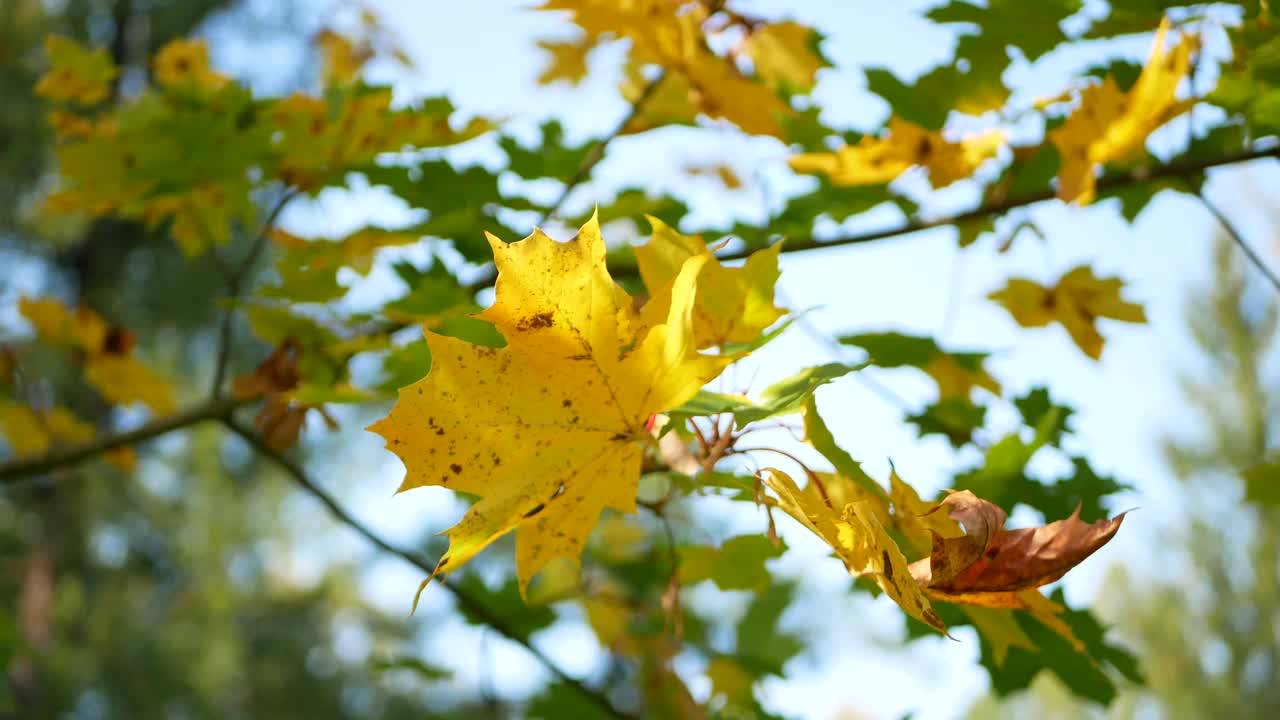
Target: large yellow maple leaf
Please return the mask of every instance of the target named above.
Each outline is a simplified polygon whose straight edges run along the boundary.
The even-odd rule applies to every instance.
[[[1165,42],[1169,26],[1167,18],[1159,26],[1148,60],[1134,86],[1125,94],[1109,75],[1101,84],[1089,86],[1082,91],[1079,105],[1062,125],[1049,133],[1049,138],[1059,150],[1062,160],[1059,178],[1058,197],[1064,201],[1086,205],[1094,200],[1096,180],[1093,173],[1098,165],[1119,161],[1141,150],[1152,132],[1190,107],[1194,103],[1176,100],[1176,89],[1190,71],[1192,53],[1199,41],[1194,35],[1184,35],[1176,46],[1165,53]]]
[[[459,567],[500,536],[516,529],[517,571],[522,590],[549,561],[559,557],[577,558],[604,507],[634,512],[646,422],[653,414],[682,404],[723,370],[729,359],[698,354],[694,341],[693,311],[697,278],[707,258],[690,257],[663,295],[670,308],[660,322],[644,322],[630,296],[613,282],[605,266],[605,245],[594,215],[569,242],[557,242],[538,230],[524,240],[508,244],[488,234],[498,272],[495,303],[477,316],[494,324],[509,344],[498,350],[426,331],[433,363],[426,377],[400,391],[398,401],[386,418],[370,426],[404,462],[407,472],[401,491],[433,484],[480,497],[458,524],[446,532],[451,544],[431,576]]]

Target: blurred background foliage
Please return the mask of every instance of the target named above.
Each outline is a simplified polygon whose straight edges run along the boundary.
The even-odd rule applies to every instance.
[[[189,433],[146,460],[139,484],[117,469],[86,465],[13,489],[0,499],[0,663],[8,670],[0,715],[16,718],[178,718],[293,717],[338,718],[428,717],[425,704],[414,665],[378,673],[360,648],[366,644],[385,658],[403,644],[403,614],[379,612],[358,594],[350,566],[336,562],[313,584],[299,585],[280,564],[302,540],[281,523],[291,492],[243,447],[229,447],[222,433],[209,429]],[[137,83],[157,48],[217,22],[250,43],[265,37],[292,42],[305,53],[295,68],[274,68],[272,74],[308,77],[310,38],[292,22],[301,13],[295,3],[239,3],[226,0],[4,1],[0,6],[0,245],[6,298],[43,291],[83,298],[111,322],[131,329],[170,375],[204,387],[211,368],[223,281],[206,256],[204,272],[194,271],[166,233],[149,230],[138,222],[107,218],[80,227],[29,223],[32,200],[48,182],[53,158],[45,106],[31,90],[45,69],[39,49],[50,32],[106,47],[122,70],[117,87]],[[69,369],[43,377],[48,394],[67,398],[81,415],[107,423],[107,409],[74,385],[75,374]],[[262,347],[240,343],[244,355],[260,358]]]

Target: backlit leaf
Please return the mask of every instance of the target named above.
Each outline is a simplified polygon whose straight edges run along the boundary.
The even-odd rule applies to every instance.
[[[988,297],[1004,306],[1018,324],[1024,327],[1042,327],[1054,322],[1061,323],[1077,346],[1087,355],[1096,360],[1100,358],[1105,341],[1095,326],[1098,318],[1106,318],[1133,323],[1145,323],[1146,319],[1142,306],[1125,300],[1121,297],[1122,281],[1118,278],[1097,278],[1090,266],[1079,266],[1065,273],[1052,288],[1045,287],[1034,281],[1022,278],[1011,278],[1003,289],[992,293]]]
[[[568,243],[557,243],[539,231],[511,245],[489,236],[499,274],[496,303],[477,317],[493,323],[508,341],[504,349],[483,347],[427,332],[433,366],[426,378],[404,389],[388,417],[371,426],[405,462],[408,472],[400,490],[435,484],[482,497],[447,534],[451,544],[435,572],[455,570],[498,537],[517,529],[517,565],[522,588],[550,559],[578,556],[604,507],[633,512],[646,424],[650,415],[682,404],[723,369],[726,359],[698,355],[693,344],[692,314],[696,279],[705,259],[691,258],[668,289],[670,310],[660,324],[644,324],[632,309],[631,298],[613,283],[604,266],[604,243],[594,218]]]

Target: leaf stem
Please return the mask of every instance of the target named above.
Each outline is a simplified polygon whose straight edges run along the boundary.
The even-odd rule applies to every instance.
[[[271,230],[278,218],[285,208],[299,193],[296,189],[291,188],[286,190],[272,207],[255,237],[246,256],[228,277],[227,284],[227,304],[220,327],[217,356],[210,394],[215,398],[220,397],[228,368],[232,346],[232,335],[235,304],[243,290],[244,281],[264,250]]]
[[[244,441],[258,454],[274,463],[289,476],[297,486],[322,504],[336,520],[345,525],[385,553],[395,556],[430,574],[437,565],[409,551],[395,546],[354,517],[331,495],[316,484],[299,464],[270,448],[258,434],[230,417],[224,417],[224,424]],[[573,688],[607,715],[614,718],[629,719],[633,716],[617,708],[601,693],[588,687],[581,681],[569,675],[533,644],[529,638],[517,630],[504,618],[461,587],[442,581],[441,585],[453,594],[459,606],[507,639],[521,645],[538,660],[561,682]]]
[[[603,160],[608,146],[625,131],[627,127],[643,112],[644,107],[653,96],[666,77],[665,69],[644,87],[640,94],[632,103],[628,113],[613,130],[593,147],[573,175],[566,183],[559,196],[543,215],[539,225],[543,225],[558,212],[573,190],[588,178],[596,165]]]

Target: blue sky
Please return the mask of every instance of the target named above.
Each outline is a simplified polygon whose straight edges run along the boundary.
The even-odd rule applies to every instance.
[[[993,350],[993,372],[1014,394],[1040,383],[1076,407],[1077,445],[1097,468],[1133,483],[1138,490],[1119,499],[1113,511],[1139,506],[1114,541],[1073,573],[1065,583],[1069,600],[1088,604],[1110,565],[1123,564],[1137,574],[1162,572],[1151,541],[1184,513],[1157,447],[1165,432],[1195,433],[1197,419],[1186,414],[1176,383],[1176,372],[1197,367],[1181,314],[1188,289],[1206,284],[1215,222],[1193,198],[1165,193],[1130,227],[1110,202],[1081,210],[1048,202],[1001,221],[1004,227],[1031,218],[1045,234],[1045,242],[1022,236],[1009,254],[997,255],[990,237],[961,253],[949,228],[863,245],[784,256],[781,293],[794,310],[822,306],[807,317],[820,332],[898,330],[933,333],[949,347]],[[974,636],[961,629],[958,643],[937,639],[901,645],[901,612],[887,600],[850,595],[841,564],[827,559],[820,543],[792,527],[783,531],[792,549],[776,568],[801,580],[805,599],[784,621],[813,636],[815,652],[793,662],[787,679],[766,683],[767,703],[793,716],[827,718],[847,707],[865,717],[891,718],[915,709],[921,718],[953,718],[987,688]],[[534,41],[573,35],[573,28],[553,14],[527,12],[519,2],[450,3],[380,0],[371,5],[400,38],[418,66],[409,73],[386,65],[373,68],[372,79],[392,81],[401,100],[446,92],[464,112],[507,117],[510,129],[530,131],[544,118],[560,117],[573,139],[599,135],[613,127],[628,108],[615,89],[622,47],[602,47],[592,55],[593,74],[583,86],[542,88],[533,82],[545,62]],[[770,138],[747,138],[731,128],[666,130],[618,140],[588,186],[573,195],[568,210],[582,209],[626,184],[690,197],[689,227],[751,214],[805,183],[785,170],[786,148]],[[918,17],[916,3],[828,2],[735,2],[736,7],[769,17],[793,17],[829,35],[823,49],[839,68],[823,71],[816,96],[829,123],[870,130],[886,116],[887,105],[863,89],[860,66],[884,64],[906,79],[948,57],[954,35]],[[1022,330],[984,296],[1015,274],[1047,282],[1080,262],[1127,280],[1127,295],[1147,306],[1148,326],[1102,323],[1108,347],[1097,364],[1077,351],[1061,329]],[[877,477],[886,477],[888,459],[923,492],[943,487],[952,472],[977,461],[971,453],[954,454],[942,441],[919,442],[897,408],[856,380],[848,377],[821,390],[818,401],[838,440]],[[429,489],[392,497],[403,469],[372,435],[351,429],[333,441],[343,452],[318,472],[379,529],[406,541],[451,526],[462,510],[444,491]],[[457,622],[420,629],[423,652],[457,658],[457,690],[473,689],[486,662],[498,693],[517,698],[531,692],[542,672],[523,652],[498,641],[479,643],[480,631]],[[1272,262],[1277,250],[1273,225],[1256,207],[1266,188],[1280,187],[1280,168],[1259,164],[1215,171],[1206,192],[1237,219],[1247,238]],[[406,218],[406,209],[375,193],[326,193],[316,205],[293,209],[284,220],[291,229],[334,235],[369,220],[390,223]],[[1052,54],[1031,67],[1021,62],[1008,76],[1026,98],[1055,92],[1102,49],[1144,58],[1149,39]],[[832,360],[832,350],[795,327],[736,371],[758,388],[808,365]],[[392,559],[378,559],[365,572],[367,594],[379,605],[402,613],[421,577]],[[542,636],[538,642],[570,671],[588,673],[600,655],[586,627],[566,627]],[[304,581],[325,557],[366,557],[358,538],[341,536],[288,565]],[[916,408],[929,399],[929,387],[909,371],[867,371]],[[729,163],[749,184],[731,193],[681,172],[688,164]],[[974,189],[959,187],[940,194],[925,210],[943,212],[973,201]],[[724,523],[741,532],[763,530],[762,518],[739,508]],[[897,222],[896,210],[854,219],[845,229],[869,229]],[[376,272],[360,293],[396,292],[386,273]],[[454,153],[457,159],[487,161],[486,145],[478,141]],[[695,593],[692,602],[727,603],[727,612],[741,612],[742,600]],[[425,594],[423,616],[450,604],[443,593]],[[314,524],[315,508],[299,498],[297,522]],[[344,641],[354,656],[361,651],[359,632],[352,630]],[[1164,138],[1185,137],[1186,124],[1174,123]],[[1055,458],[1037,458],[1037,468],[1053,471]],[[485,647],[485,658],[459,649]]]

